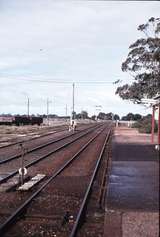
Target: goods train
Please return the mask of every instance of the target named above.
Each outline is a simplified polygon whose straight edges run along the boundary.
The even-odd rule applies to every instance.
[[[30,117],[26,116],[12,116],[10,117],[0,116],[0,125],[14,125],[18,126],[23,125],[39,125],[43,123],[43,118],[39,116],[33,116],[35,117],[29,116]]]

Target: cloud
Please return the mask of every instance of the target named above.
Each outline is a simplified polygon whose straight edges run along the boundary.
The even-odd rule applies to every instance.
[[[120,78],[124,81],[129,80],[129,75],[121,72],[121,64],[127,55],[129,45],[142,35],[137,30],[138,25],[146,22],[149,17],[154,16],[159,16],[159,3],[153,2],[89,2],[61,2],[48,0],[44,1],[39,0],[31,1],[17,1],[2,0],[0,3],[0,56],[0,84],[3,91],[0,95],[0,101],[3,110],[8,112],[11,108],[12,112],[21,111],[23,106],[19,106],[25,97],[24,92],[32,98],[32,103],[35,108],[34,112],[41,111],[41,101],[47,97],[53,97],[57,98],[57,104],[58,112],[64,114],[63,106],[67,103],[71,107],[72,93],[72,86],[67,84],[59,84],[39,82],[34,82],[31,80],[58,80],[62,82],[96,81],[101,80],[114,81]],[[111,108],[116,111],[118,103],[121,107],[122,113],[132,106],[114,96],[115,86],[111,85],[108,87],[102,85],[97,87],[92,85],[81,86],[78,93],[77,108],[85,107],[87,102],[88,111],[93,111],[93,105],[95,100],[100,101],[106,109]],[[139,107],[133,106],[133,111]],[[6,107],[9,103],[11,107]]]

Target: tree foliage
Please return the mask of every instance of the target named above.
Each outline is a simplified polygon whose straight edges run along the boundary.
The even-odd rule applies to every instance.
[[[77,119],[85,119],[90,118],[88,116],[88,112],[83,110],[84,111],[80,111],[82,112],[78,114],[76,116]]]
[[[136,121],[137,122],[132,125],[133,128],[136,128],[140,131],[138,132],[145,133],[151,133],[152,127],[151,123],[152,117],[152,116],[153,115],[149,114],[145,116],[144,116],[140,119]],[[155,122],[154,132],[157,132],[158,130],[158,125],[156,121]]]
[[[114,114],[114,120],[120,120],[120,118],[118,114]]]
[[[122,117],[121,120],[126,121],[137,121],[141,119],[143,117],[139,114],[128,113],[127,115]]]
[[[117,88],[116,93],[123,99],[129,99],[134,102],[141,103],[141,98],[152,98],[160,93],[160,18],[151,17],[146,24],[143,24],[138,27],[138,30],[144,33],[145,37],[137,40],[136,42],[130,45],[129,49],[130,51],[126,59],[122,64],[122,72],[128,72],[133,76],[134,80],[132,84],[126,84],[122,86]]]
[[[114,118],[114,114],[111,112],[108,113],[100,112],[97,117],[98,119],[105,120],[113,120]],[[116,115],[117,118],[119,118],[119,115]]]

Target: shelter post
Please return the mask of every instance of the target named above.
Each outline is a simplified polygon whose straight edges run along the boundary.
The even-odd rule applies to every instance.
[[[154,133],[155,119],[155,107],[153,104],[152,109],[152,121],[151,134],[151,142],[153,145],[154,141]]]
[[[158,105],[158,145],[160,145],[160,102]]]

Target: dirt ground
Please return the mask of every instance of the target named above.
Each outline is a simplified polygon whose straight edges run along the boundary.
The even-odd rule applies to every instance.
[[[34,125],[16,126],[5,126],[1,125],[0,128],[0,146],[6,145],[10,143],[10,142],[14,142],[18,141],[22,139],[26,139],[24,138],[29,137],[31,138],[39,134],[41,134],[47,132],[52,131],[57,127],[53,126],[48,126],[40,125],[42,126]]]
[[[60,128],[66,127],[66,129],[69,125],[69,121],[53,121],[55,122],[50,125],[49,126],[44,124],[39,126],[37,125],[14,126],[16,125],[9,126],[5,125],[0,125],[0,147],[6,145],[7,145],[13,142],[18,142],[22,140],[27,140],[25,139],[35,137],[44,133],[53,132]],[[85,125],[91,123],[90,121],[77,121],[77,124],[80,124]]]

